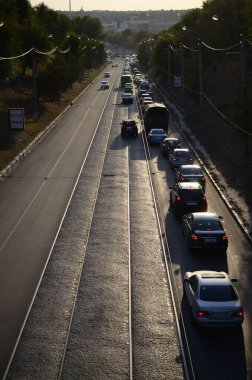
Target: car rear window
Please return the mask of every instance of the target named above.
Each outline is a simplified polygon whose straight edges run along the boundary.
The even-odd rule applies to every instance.
[[[153,129],[152,132],[152,134],[165,134],[164,130],[157,129]]]
[[[175,140],[166,140],[165,139],[164,144],[168,146],[178,145],[179,143],[179,141]]]
[[[195,230],[202,231],[223,231],[223,228],[221,223],[219,222],[221,221],[216,220],[206,221],[208,220],[204,220],[200,221],[195,221]]]
[[[204,301],[220,302],[227,301],[225,302],[237,300],[237,296],[236,293],[231,285],[217,285],[205,286],[205,285],[200,287],[200,299]]]
[[[191,189],[180,189],[179,194],[180,192],[180,196],[184,197],[182,198],[193,199],[202,199],[204,195],[203,194],[201,190],[196,189],[189,190]]]
[[[201,169],[199,168],[183,168],[182,172],[184,176],[185,175],[201,175],[203,174]]]
[[[191,156],[190,152],[184,151],[176,151],[175,154],[176,157],[179,157],[184,158],[189,157]]]

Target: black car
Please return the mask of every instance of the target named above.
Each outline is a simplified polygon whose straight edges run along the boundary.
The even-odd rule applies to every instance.
[[[170,196],[170,205],[173,207],[175,216],[180,216],[190,212],[201,211],[207,211],[207,201],[204,193],[202,188],[198,182],[186,182],[180,183],[180,182],[175,184],[175,186],[171,187]]]
[[[179,139],[175,138],[165,138],[161,144],[161,152],[164,157],[168,156],[170,151],[171,151],[177,148],[181,148],[181,141]]]
[[[195,212],[183,216],[182,220],[183,230],[186,240],[189,249],[206,249],[208,250],[226,252],[228,245],[228,238],[221,222],[222,217],[218,216],[214,213],[206,212]]]
[[[128,120],[123,120],[121,123],[121,135],[122,137],[129,136],[133,136],[137,137],[138,135],[138,131],[137,122],[133,119],[126,119]]]
[[[187,182],[191,181],[195,182],[195,181],[199,182],[203,189],[205,189],[206,181],[204,173],[202,169],[199,165],[182,165],[176,170],[175,177],[176,181],[179,182]]]

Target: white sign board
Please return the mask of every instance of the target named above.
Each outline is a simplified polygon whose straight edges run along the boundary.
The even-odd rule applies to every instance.
[[[10,129],[20,130],[24,130],[24,108],[10,108],[8,109],[9,117],[9,125]]]

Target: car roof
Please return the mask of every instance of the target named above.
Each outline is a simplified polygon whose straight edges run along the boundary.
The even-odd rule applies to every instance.
[[[191,213],[192,217],[193,215],[194,220],[220,220],[220,219],[217,215],[216,213],[208,212],[194,212],[196,213]]]
[[[177,138],[173,137],[168,137],[167,139],[166,137],[164,141],[179,141],[179,142],[181,141]]]
[[[194,182],[178,182],[178,186],[182,189],[193,190],[198,189],[196,190],[201,189],[202,189],[201,185],[197,182],[196,181]]]
[[[186,168],[184,169],[195,169],[193,168],[197,169],[201,169],[201,170],[203,169],[199,166],[201,165],[194,164],[190,164],[192,165],[181,165],[180,168],[182,169]]]
[[[200,286],[205,285],[232,285],[231,281],[227,273],[223,272],[208,271],[204,272],[204,271],[195,272],[195,273],[198,279],[199,283]]]
[[[182,151],[186,152],[190,152],[191,151],[187,148],[176,148],[176,150],[175,148],[173,152],[175,153],[178,152],[182,152]]]
[[[122,122],[137,122],[133,119],[123,119]]]

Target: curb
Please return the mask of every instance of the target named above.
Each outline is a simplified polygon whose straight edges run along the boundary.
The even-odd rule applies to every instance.
[[[5,179],[3,178],[9,177],[9,175],[13,169],[17,166],[19,162],[27,156],[37,145],[55,125],[60,119],[68,110],[79,98],[95,81],[95,78],[77,97],[73,99],[67,107],[41,132],[29,143],[27,147],[18,154],[5,168],[0,171],[0,182],[1,182]]]
[[[179,110],[168,98],[164,90],[155,84],[154,84],[164,101],[164,104],[168,106],[172,111],[173,116],[175,116],[175,123],[177,128],[194,154],[206,173],[209,179],[222,199],[231,215],[236,222],[242,232],[251,245],[252,243],[252,238],[247,228],[242,221],[239,215],[234,211],[232,206],[230,202],[225,195],[217,183],[213,178],[209,171],[205,166],[203,162],[192,146],[183,130],[183,125],[185,125],[183,111]]]

